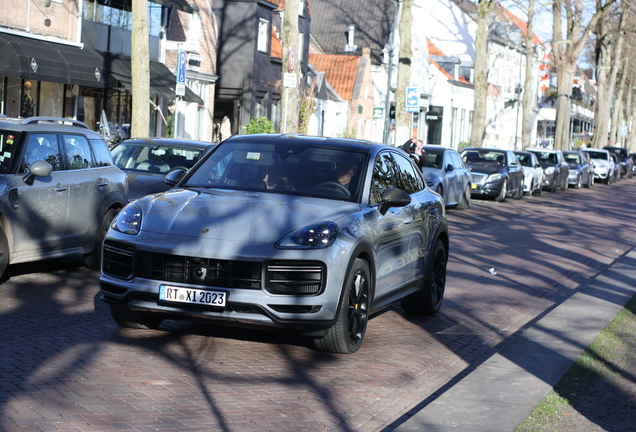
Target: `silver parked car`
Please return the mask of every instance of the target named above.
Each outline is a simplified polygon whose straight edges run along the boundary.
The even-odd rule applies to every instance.
[[[530,193],[534,195],[539,195],[542,193],[544,178],[544,172],[535,154],[531,152],[517,151],[515,153],[522,167],[524,175],[524,193]]]
[[[169,188],[163,180],[168,171],[176,169],[188,170],[207,152],[213,148],[214,144],[208,142],[167,138],[136,138],[122,142],[111,151],[115,164],[127,174],[129,200],[134,200],[146,195],[165,191]]]
[[[156,328],[165,319],[190,319],[222,324],[292,331],[313,338],[318,349],[338,353],[353,353],[361,347],[370,314],[400,300],[405,312],[435,314],[441,306],[445,288],[449,236],[442,198],[426,187],[419,169],[403,151],[386,145],[346,139],[266,134],[262,135],[235,135],[220,144],[190,171],[170,171],[165,180],[176,188],[132,202],[119,213],[105,239],[101,281],[102,299],[109,303],[113,319],[123,327]]]
[[[591,164],[589,154],[581,151],[564,151],[564,156],[569,165],[569,178],[568,182],[574,189],[578,189],[582,186],[591,187],[594,181],[593,170]]]
[[[469,207],[471,194],[471,173],[462,160],[460,155],[455,150],[439,146],[425,146],[424,149],[427,155],[427,162],[422,168],[422,172],[427,185],[443,197],[446,206],[455,206],[459,209],[465,209]]]
[[[589,156],[593,165],[594,179],[607,184],[613,181],[615,177],[615,163],[608,150],[591,148],[585,148],[580,150],[590,155]]]
[[[127,203],[125,174],[113,164],[111,155],[103,138],[81,122],[69,119],[49,117],[34,117],[23,119],[14,119],[3,117],[0,121],[0,209],[2,223],[0,227],[0,278],[9,264],[22,263],[83,253],[86,265],[98,269],[101,262],[101,245],[103,237],[117,211]]]

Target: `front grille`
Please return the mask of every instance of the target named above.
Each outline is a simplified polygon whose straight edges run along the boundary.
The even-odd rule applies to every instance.
[[[471,176],[472,183],[477,184],[479,184],[483,182],[487,176],[486,174],[476,173],[472,173]]]
[[[265,289],[272,294],[303,295],[316,295],[322,291],[324,285],[325,273],[324,265],[318,262],[274,262],[267,265],[266,280]]]
[[[227,288],[252,289],[257,290],[261,289],[261,279],[262,267],[261,263],[235,260],[221,260],[157,253],[137,250],[133,247],[116,242],[106,241],[104,246],[103,269],[104,274],[120,279],[129,280],[136,277],[168,282],[173,282]]]
[[[211,286],[222,288],[261,289],[261,264],[254,262],[222,260],[155,253],[142,251],[138,251],[138,263],[136,272],[139,277],[156,280]]]

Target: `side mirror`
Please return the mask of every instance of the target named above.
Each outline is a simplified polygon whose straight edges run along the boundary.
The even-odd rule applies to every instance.
[[[452,164],[448,164],[446,167],[445,171],[448,172],[453,171],[454,169],[453,165]]]
[[[164,182],[170,187],[175,187],[179,182],[186,172],[186,170],[182,169],[175,169],[175,170],[168,172],[164,178]]]
[[[32,163],[28,170],[30,171],[22,180],[28,185],[32,185],[34,181],[35,177],[46,177],[50,175],[52,171],[52,167],[50,163],[44,160],[40,160]]]
[[[388,188],[383,192],[379,210],[382,215],[385,215],[390,208],[395,207],[403,207],[411,203],[411,197],[404,191],[400,189],[394,188]]]

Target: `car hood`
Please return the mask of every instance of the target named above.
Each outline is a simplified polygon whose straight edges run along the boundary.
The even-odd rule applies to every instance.
[[[135,200],[147,195],[165,191],[169,188],[164,181],[165,174],[145,174],[137,172],[126,171],[126,176],[128,184],[128,200]]]
[[[294,230],[316,221],[336,221],[344,215],[358,211],[360,205],[342,201],[277,194],[211,189],[174,189],[164,193],[144,198],[138,202],[142,209],[142,231],[189,237],[249,243],[275,242]]]
[[[591,160],[594,164],[602,166],[611,167],[615,165],[613,161],[612,162],[602,159],[598,159],[592,158]]]
[[[478,163],[474,164],[471,164],[467,166],[473,173],[490,174],[497,173],[501,173],[505,172],[505,167],[497,165],[483,164]]]

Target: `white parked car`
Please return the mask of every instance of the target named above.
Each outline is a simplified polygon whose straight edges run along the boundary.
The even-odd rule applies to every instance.
[[[594,168],[594,178],[604,183],[609,184],[612,180],[614,176],[615,164],[608,150],[591,148],[585,148],[580,150],[589,154]]]
[[[524,193],[530,193],[534,195],[541,195],[544,179],[544,172],[535,154],[530,152],[518,151],[514,153],[516,154],[522,167],[524,175]]]

